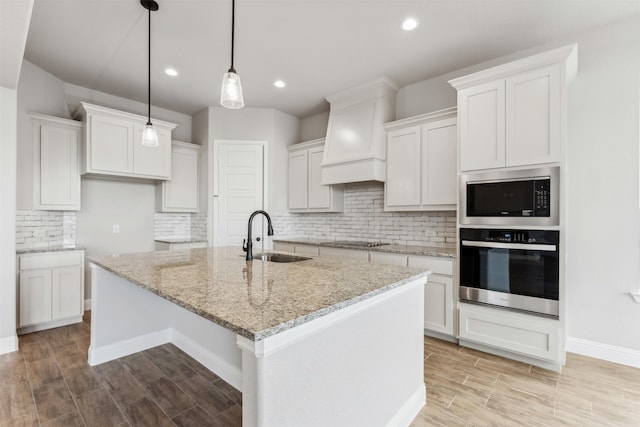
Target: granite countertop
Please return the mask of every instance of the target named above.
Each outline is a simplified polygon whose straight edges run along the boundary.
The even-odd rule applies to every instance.
[[[20,255],[21,254],[39,253],[52,252],[68,251],[83,250],[86,248],[77,246],[71,246],[73,247],[60,245],[58,246],[47,247],[37,248],[33,248],[16,250],[16,254]]]
[[[256,260],[249,262],[244,260],[245,255],[239,247],[211,248],[172,252],[168,251],[99,257],[89,257],[89,261],[131,282],[249,339],[257,341],[397,287],[417,279],[426,278],[429,272],[422,269],[385,265],[326,257],[316,257],[304,261],[289,263],[278,263]]]
[[[368,247],[357,245],[351,245],[343,241],[338,242],[329,240],[315,239],[304,238],[279,238],[272,240],[275,242],[315,245],[319,246],[340,248],[362,250],[374,252],[384,252],[410,255],[429,256],[456,258],[456,248],[431,247],[412,245],[385,245]]]
[[[202,243],[202,242],[206,243],[208,239],[202,239],[182,238],[158,238],[153,240],[156,242],[169,243],[169,244],[176,243]]]

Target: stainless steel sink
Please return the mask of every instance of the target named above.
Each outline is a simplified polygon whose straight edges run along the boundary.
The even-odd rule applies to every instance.
[[[253,255],[254,260],[258,260],[274,262],[279,263],[287,263],[308,260],[313,258],[292,255],[276,253],[261,253]]]

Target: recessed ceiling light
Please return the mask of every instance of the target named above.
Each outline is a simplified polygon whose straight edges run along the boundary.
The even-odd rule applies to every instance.
[[[274,86],[278,88],[284,88],[286,85],[287,84],[283,81],[281,80],[277,80],[274,82]]]
[[[174,77],[178,75],[179,74],[177,70],[173,68],[167,68],[164,70],[167,75]]]
[[[406,31],[410,31],[415,29],[418,25],[418,21],[414,18],[406,18],[402,23],[402,29]]]

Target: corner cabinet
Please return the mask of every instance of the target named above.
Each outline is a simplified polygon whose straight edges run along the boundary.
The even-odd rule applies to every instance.
[[[461,171],[478,170],[558,162],[562,160],[564,129],[564,112],[566,108],[566,84],[576,75],[577,45],[571,45],[449,81],[458,92],[459,164]]]
[[[84,309],[84,251],[80,250],[63,251],[22,254],[18,256],[18,317],[17,322],[20,334],[81,322]]]
[[[81,210],[81,186],[79,158],[82,129],[82,123],[77,121],[37,114],[30,114],[33,126],[33,154],[34,166],[33,195],[33,209],[40,210]]]
[[[342,212],[344,207],[344,194],[343,185],[321,185],[321,165],[323,157],[325,139],[314,140],[289,146],[288,169],[288,207],[291,212]]]
[[[440,111],[384,124],[387,135],[385,198],[385,211],[443,210],[455,210],[457,201],[457,166],[456,161],[457,145],[456,108],[451,108]]]
[[[85,122],[85,136],[81,156],[81,174],[105,175],[162,180],[171,179],[171,132],[178,125],[154,119],[152,121],[157,131],[159,146],[155,147],[146,147],[141,144],[142,134],[147,121],[146,117],[111,109],[82,102],[76,111],[74,115]]]
[[[173,141],[171,153],[171,180],[156,184],[156,212],[198,212],[199,208],[199,161],[200,145],[177,141]]]

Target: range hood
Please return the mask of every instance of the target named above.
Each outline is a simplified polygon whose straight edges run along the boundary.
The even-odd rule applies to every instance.
[[[386,181],[385,161],[386,157],[384,123],[395,120],[397,86],[385,77],[325,98],[330,104],[330,112],[321,168],[321,181],[323,185],[340,184],[367,181]]]

